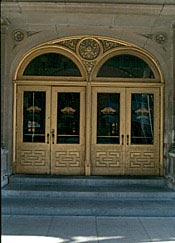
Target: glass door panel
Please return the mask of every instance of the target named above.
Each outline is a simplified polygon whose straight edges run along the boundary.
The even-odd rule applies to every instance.
[[[117,175],[123,174],[125,165],[124,162],[124,145],[125,139],[124,135],[125,129],[125,88],[109,87],[93,87],[92,90],[92,133],[91,156],[91,171],[92,175]]]
[[[70,92],[63,92],[57,94],[57,105],[58,103],[57,110],[57,142],[58,144],[62,143],[69,144],[78,144],[80,139],[79,140],[80,124],[80,93]]]
[[[159,148],[160,144],[160,133],[159,135],[160,127],[160,111],[159,88],[127,88],[126,91],[127,106],[126,107],[126,119],[125,117],[126,125],[126,140],[125,151],[126,159],[127,163],[125,173],[133,175],[159,175],[160,164],[160,152]]]
[[[119,144],[120,142],[120,94],[114,93],[98,93],[97,96],[97,144]]]
[[[52,109],[51,116],[51,174],[70,175],[84,175],[85,147],[85,91],[84,87],[57,87],[52,87],[52,94],[51,105]]]
[[[24,100],[23,105],[23,142],[35,142],[44,143],[45,141],[45,132],[46,112],[46,92],[38,91],[24,91],[24,95],[23,100]]]
[[[131,96],[131,144],[153,144],[154,142],[154,94],[140,93],[133,93]]]
[[[50,173],[50,98],[51,90],[49,87],[43,86],[38,87],[36,86],[18,86],[17,89],[17,126],[16,156],[16,173]]]

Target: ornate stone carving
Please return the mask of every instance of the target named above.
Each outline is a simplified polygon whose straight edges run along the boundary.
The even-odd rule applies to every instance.
[[[91,72],[93,68],[96,63],[96,61],[84,61],[83,63],[85,66],[88,73],[90,73]]]
[[[77,39],[73,39],[71,40],[67,40],[59,42],[58,44],[66,47],[74,51],[75,52],[76,51],[76,47],[79,40]]]
[[[68,39],[62,39],[49,42],[47,43],[50,44],[55,45],[63,47],[68,50],[73,52],[78,56],[79,60],[84,66],[87,71],[88,76],[92,71],[93,69],[96,64],[98,58],[100,59],[104,53],[111,50],[111,49],[115,49],[119,48],[123,46],[127,46],[127,43],[123,43],[119,41],[115,40],[111,39],[113,38],[107,39],[107,37],[93,36],[79,36],[75,37],[75,36]]]
[[[155,41],[160,44],[164,44],[168,39],[167,33],[161,32],[157,33],[156,33],[155,37]]]
[[[124,46],[124,45],[119,43],[106,40],[101,40],[103,47],[103,52],[105,52],[111,49],[118,47]]]
[[[14,32],[13,30],[12,36],[13,34],[13,39],[17,42],[19,42],[23,40],[25,36],[24,32],[20,30],[15,30]]]
[[[99,56],[100,52],[100,46],[97,40],[90,38],[86,38],[82,40],[79,45],[78,51],[81,58],[88,60],[93,60],[97,58]]]

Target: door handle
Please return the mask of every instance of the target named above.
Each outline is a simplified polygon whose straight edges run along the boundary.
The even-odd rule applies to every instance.
[[[129,135],[127,135],[127,145],[129,145]]]
[[[49,144],[49,137],[50,137],[49,133],[47,133],[47,144]]]
[[[122,141],[122,145],[124,145],[124,135],[123,134],[121,135]]]
[[[54,144],[55,131],[55,129],[53,129],[51,130],[52,138],[52,144]]]

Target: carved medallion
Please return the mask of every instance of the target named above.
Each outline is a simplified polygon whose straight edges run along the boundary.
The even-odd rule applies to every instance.
[[[161,32],[160,32],[156,34],[155,37],[155,41],[160,44],[164,44],[168,39],[167,33]]]
[[[99,43],[95,39],[87,38],[85,39],[84,39],[80,42],[78,51],[81,58],[82,57],[84,59],[88,60],[92,60],[97,58],[99,56],[100,52],[100,47]]]
[[[24,32],[20,30],[15,30],[15,32],[14,30],[12,34],[15,41],[19,42],[23,40],[25,36]]]

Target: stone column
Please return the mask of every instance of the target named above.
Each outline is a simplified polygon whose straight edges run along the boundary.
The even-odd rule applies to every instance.
[[[7,113],[6,106],[7,102],[6,91],[6,82],[5,84],[6,78],[6,43],[7,31],[8,29],[6,24],[4,23],[2,23],[1,32],[1,186],[3,187],[8,181],[8,150],[6,140],[6,131],[5,133],[6,128],[5,124],[6,124],[5,114]]]
[[[173,89],[172,106],[172,142],[169,150],[168,157],[167,177],[168,181],[168,185],[175,190],[175,23],[174,21],[173,28],[173,33],[172,37],[173,45]]]

